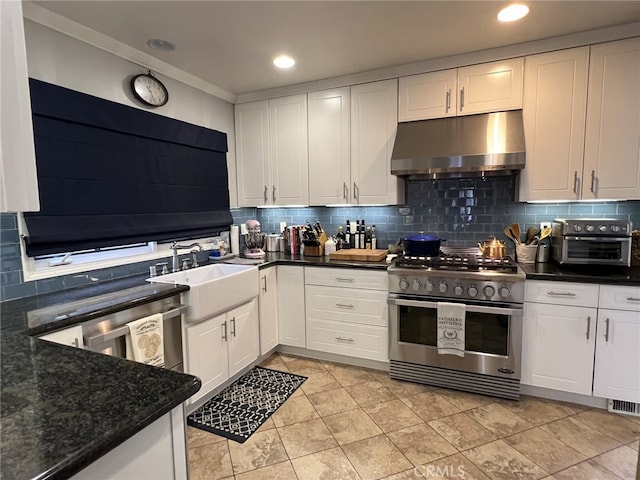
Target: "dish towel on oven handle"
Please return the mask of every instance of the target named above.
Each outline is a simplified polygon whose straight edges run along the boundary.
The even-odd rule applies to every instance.
[[[437,302],[437,342],[438,354],[449,354],[464,357],[465,345],[465,322],[466,308],[465,304],[457,303]]]
[[[164,367],[163,330],[163,318],[162,314],[154,314],[128,323],[129,333],[126,337],[126,357],[127,359],[155,366]]]

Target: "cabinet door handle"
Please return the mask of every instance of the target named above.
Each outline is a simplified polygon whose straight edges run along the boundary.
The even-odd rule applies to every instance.
[[[222,323],[223,330],[222,331],[222,340],[227,341],[228,341],[227,332],[227,323],[226,321]]]
[[[336,277],[335,280],[339,282],[347,282],[352,283],[354,282],[354,278],[346,277]]]
[[[359,190],[357,185],[356,182],[354,182],[353,187],[353,199],[356,200],[358,199],[359,195]]]
[[[338,336],[334,338],[337,339],[335,340],[342,341],[352,343],[355,341],[353,338],[346,338],[339,336]]]
[[[267,191],[268,193],[268,188],[265,184],[264,191],[264,202],[266,203],[268,200]]]
[[[608,342],[609,338],[609,334],[610,320],[608,317],[605,322],[606,323],[605,338],[605,342]]]
[[[445,113],[448,113],[450,109],[451,103],[451,89],[448,89],[446,93],[446,106]]]
[[[595,170],[592,170],[591,175],[591,184],[590,191],[593,193],[595,193]]]
[[[590,326],[591,318],[589,315],[587,319],[587,324],[586,339],[589,340],[590,332]]]
[[[576,295],[575,293],[569,292],[563,292],[549,291],[548,290],[547,295],[552,296],[560,296],[575,297]]]
[[[277,186],[273,185],[272,190],[272,196],[274,203],[276,200],[276,187]]]
[[[631,297],[627,297],[626,300],[630,302],[640,302],[640,298]]]
[[[233,337],[236,337],[236,319],[237,318],[233,317],[232,318],[230,321],[232,329],[231,328],[231,333]]]
[[[74,347],[79,348],[80,344],[79,343],[79,338],[75,337],[72,343],[73,348]]]
[[[266,275],[263,275],[262,279],[263,281],[263,292],[267,293],[267,282]]]
[[[578,172],[576,171],[574,171],[574,185],[573,190],[574,194],[578,195]]]
[[[346,308],[351,309],[356,307],[352,304],[335,303],[336,307],[342,308]]]
[[[459,111],[462,112],[464,105],[464,87],[462,87],[460,91],[460,106]]]
[[[345,181],[344,183],[343,181],[343,198],[346,200],[348,200],[349,196],[348,188]]]

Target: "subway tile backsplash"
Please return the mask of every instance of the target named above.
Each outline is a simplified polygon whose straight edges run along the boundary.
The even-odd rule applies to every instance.
[[[447,241],[446,246],[471,246],[491,235],[503,238],[503,226],[516,222],[525,230],[529,226],[558,217],[611,217],[631,220],[635,228],[640,228],[640,201],[614,202],[589,202],[529,204],[516,203],[516,177],[508,176],[482,179],[452,179],[432,181],[406,180],[406,204],[401,206],[277,208],[237,208],[231,210],[235,224],[241,224],[250,219],[260,220],[264,233],[278,232],[280,223],[301,224],[318,219],[329,233],[336,234],[339,225],[344,225],[347,220],[365,220],[367,226],[375,225],[379,246],[384,247],[409,234],[421,231],[435,234]],[[89,284],[148,272],[149,262],[139,262],[134,264],[25,283],[22,274],[16,216],[12,214],[0,214],[0,301],[67,289]]]

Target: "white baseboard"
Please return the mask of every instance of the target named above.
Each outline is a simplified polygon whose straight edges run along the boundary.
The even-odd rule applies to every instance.
[[[280,353],[333,362],[373,369],[388,372],[389,368],[389,363],[380,361],[365,359],[343,355],[324,352],[298,347],[279,345],[276,350]]]
[[[595,408],[607,409],[607,399],[568,392],[561,391],[534,386],[521,384],[521,394],[533,396],[547,399],[567,402]]]

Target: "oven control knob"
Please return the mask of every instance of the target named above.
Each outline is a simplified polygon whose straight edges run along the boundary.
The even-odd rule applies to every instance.
[[[434,286],[432,282],[431,281],[427,281],[425,285],[425,288],[427,292],[433,292],[434,290]]]
[[[607,231],[607,226],[605,225],[600,225],[598,228],[599,231],[603,233]]]
[[[419,280],[415,279],[412,283],[412,289],[416,291],[419,291],[421,286],[421,284]]]
[[[462,286],[461,285],[457,285],[455,286],[454,287],[454,294],[459,296],[463,294],[464,292],[464,290]]]
[[[596,229],[595,228],[593,225],[588,224],[585,226],[585,230],[588,232],[592,232]]]
[[[614,232],[619,232],[621,229],[619,225],[612,225],[611,227],[611,231]]]
[[[448,289],[448,286],[446,282],[440,282],[438,286],[438,289],[440,293],[446,293]]]
[[[483,288],[483,292],[486,297],[493,297],[495,293],[495,289],[493,286],[489,285],[488,285]]]
[[[504,298],[509,297],[511,293],[510,289],[506,286],[504,285],[500,288],[499,292],[500,296]]]
[[[400,289],[405,290],[409,287],[409,283],[405,279],[401,279],[399,282],[399,285]]]
[[[478,289],[474,286],[470,286],[467,292],[470,297],[476,297],[478,293]]]
[[[583,226],[579,224],[575,224],[574,226],[573,224],[573,229],[575,232],[579,232],[582,231]]]

